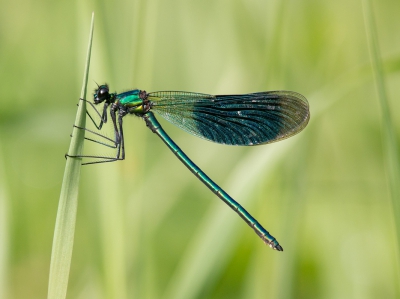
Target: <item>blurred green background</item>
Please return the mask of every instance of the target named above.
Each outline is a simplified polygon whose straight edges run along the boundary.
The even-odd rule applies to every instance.
[[[165,129],[184,151],[213,179],[260,221],[282,244],[284,252],[272,251],[227,207],[185,168],[139,118],[127,117],[125,123],[127,158],[123,162],[83,167],[73,256],[67,298],[390,298],[400,298],[398,256],[393,212],[385,167],[386,153],[382,146],[382,118],[370,60],[362,1],[203,0],[199,1],[170,0],[96,1],[2,1],[0,16],[0,298],[46,298],[53,233],[62,178],[83,75],[91,13],[95,12],[94,41],[89,82],[90,98],[96,82],[109,84],[112,92],[138,88],[148,91],[179,90],[216,94],[239,93],[284,89],[300,92],[308,98],[311,109],[311,121],[302,133],[288,140],[265,146],[244,148],[217,145],[192,136],[160,119]],[[373,4],[393,125],[399,142],[400,80],[400,0],[373,0]]]

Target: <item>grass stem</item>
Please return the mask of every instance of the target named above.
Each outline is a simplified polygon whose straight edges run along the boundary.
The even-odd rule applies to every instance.
[[[73,158],[67,158],[59,202],[53,241],[48,290],[48,299],[62,299],[66,298],[73,246],[76,218],[78,198],[78,193],[81,163],[81,159]],[[83,152],[84,134],[84,130],[79,130],[74,127],[68,154],[71,155],[79,155]],[[86,95],[92,43],[94,19],[94,12],[92,17],[86,63],[82,88],[80,98],[85,99]],[[86,106],[84,101],[79,101],[78,111],[76,116],[75,125],[85,128],[86,116]]]

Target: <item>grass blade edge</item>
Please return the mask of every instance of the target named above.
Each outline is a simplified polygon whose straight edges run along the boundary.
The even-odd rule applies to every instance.
[[[48,299],[60,299],[66,297],[73,246],[76,218],[81,159],[73,158],[67,158],[66,165],[60,195],[53,240],[48,289]],[[78,130],[74,127],[68,154],[71,155],[78,155],[82,153],[84,140],[84,130]],[[94,12],[92,16],[87,56],[81,93],[81,98],[85,99],[86,94],[93,34],[94,18]],[[86,106],[84,101],[79,101],[78,109],[75,122],[77,126],[85,127],[86,118]]]

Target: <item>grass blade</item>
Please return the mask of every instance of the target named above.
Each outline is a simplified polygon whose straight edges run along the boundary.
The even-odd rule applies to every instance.
[[[9,235],[9,226],[8,228],[9,221],[8,217],[9,213],[8,202],[8,193],[6,181],[6,177],[4,171],[3,158],[2,151],[0,151],[0,215],[0,299],[8,298],[8,276],[7,276],[9,264]]]
[[[66,297],[73,245],[76,217],[79,182],[81,163],[81,159],[72,158],[68,158],[66,164],[59,202],[54,235],[51,259],[48,292],[48,299],[58,299]],[[70,155],[80,155],[83,149],[84,135],[84,131],[74,128],[68,153]],[[87,57],[81,94],[81,98],[85,98],[86,94],[93,33],[94,17],[94,12],[92,17]],[[76,117],[75,124],[84,128],[86,119],[86,107],[84,101],[80,101]]]
[[[383,144],[384,148],[387,175],[394,214],[395,226],[397,238],[397,255],[400,248],[400,188],[398,183],[400,180],[400,167],[397,154],[398,154],[398,150],[393,122],[391,116],[386,89],[384,74],[379,47],[372,5],[370,0],[363,0],[364,16],[367,37],[368,41],[373,72],[379,100],[381,108]],[[398,265],[398,270],[400,269]]]

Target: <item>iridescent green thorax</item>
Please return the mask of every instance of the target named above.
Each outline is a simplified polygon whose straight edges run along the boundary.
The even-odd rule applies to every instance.
[[[136,106],[141,105],[143,101],[140,97],[140,90],[136,89],[134,90],[133,90],[118,94],[116,97],[120,104],[125,106],[132,107]]]
[[[126,107],[128,112],[132,114],[142,115],[149,111],[148,101],[146,101],[147,95],[145,91],[136,89],[134,90],[129,91],[116,95],[116,100],[118,101],[119,105]]]

